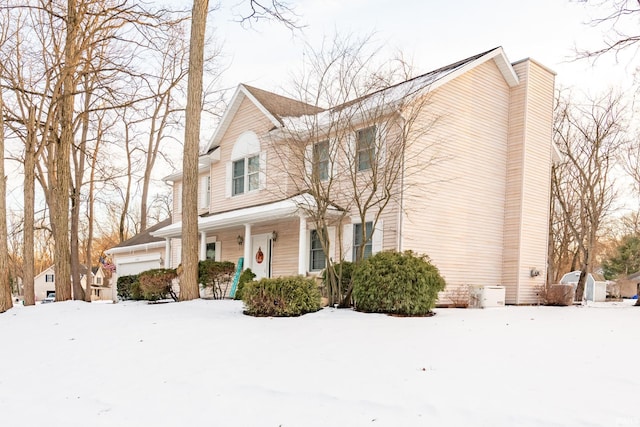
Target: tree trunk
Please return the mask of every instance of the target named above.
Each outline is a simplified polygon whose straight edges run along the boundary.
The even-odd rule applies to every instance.
[[[74,101],[74,73],[76,61],[77,15],[75,0],[67,0],[67,6],[66,39],[64,56],[65,62],[62,72],[62,95],[59,118],[60,130],[60,137],[54,141],[55,146],[56,168],[53,172],[55,176],[50,182],[54,183],[51,211],[51,219],[55,245],[54,257],[56,301],[63,301],[71,299],[69,221],[69,191],[71,175],[70,166],[70,148],[73,143],[74,132],[73,125]]]
[[[24,171],[25,176],[24,181],[24,215],[23,238],[23,279],[24,305],[35,305],[35,300],[34,280],[35,274],[35,257],[34,253],[35,249],[34,231],[35,225],[35,172],[36,156],[35,151],[37,134],[36,129],[35,108],[31,107],[29,111],[29,121],[25,146]]]
[[[7,238],[8,236],[6,218],[6,181],[4,163],[4,138],[3,101],[0,92],[0,151],[3,155],[0,161],[0,314],[13,307],[9,270],[9,266]]]
[[[208,5],[208,0],[194,0],[193,4],[190,42],[189,67],[183,165],[182,220],[182,265],[183,271],[180,280],[180,300],[184,301],[199,298],[199,290],[197,278],[198,258],[198,232],[197,197],[198,159],[202,97],[203,64],[204,60],[204,44]]]

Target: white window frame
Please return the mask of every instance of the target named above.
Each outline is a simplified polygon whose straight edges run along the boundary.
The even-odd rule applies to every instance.
[[[356,133],[356,160],[356,167],[358,172],[371,170],[375,160],[376,146],[376,135],[377,129],[375,125],[360,129]],[[363,149],[363,144],[364,140],[363,135],[372,131],[373,136],[371,141],[368,141],[368,145]],[[364,168],[361,159],[363,155],[367,156]]]
[[[233,160],[231,163],[231,196],[235,197],[241,195],[256,191],[261,188],[261,175],[262,171],[261,167],[262,161],[260,153],[240,159]],[[236,164],[243,164],[243,174],[236,176]],[[241,191],[237,191],[236,186],[236,180],[242,179],[242,187]],[[252,161],[257,162],[252,165]],[[253,166],[252,170],[249,169]]]
[[[370,226],[371,227],[367,241],[364,245],[365,249],[364,258],[362,259],[367,259],[368,257],[373,256],[373,234],[375,231],[372,221],[367,221],[364,223],[356,223],[352,224],[353,230],[352,253],[352,259],[355,260],[357,256],[357,252],[362,243],[358,244],[357,241],[361,236],[362,234],[356,231],[357,227],[362,227],[363,226],[368,228]],[[370,247],[369,256],[366,255],[366,247]]]
[[[327,139],[313,144],[312,159],[312,169],[313,177],[318,179],[321,181],[328,181],[330,174],[330,141]],[[327,148],[324,150],[325,158],[321,158],[320,155],[323,152],[319,149],[323,144]]]
[[[309,272],[315,272],[322,271],[326,266],[326,257],[322,248],[321,243],[319,248],[313,248],[313,236],[319,232],[315,229],[309,230]],[[323,266],[320,268],[314,268],[313,259],[314,261],[314,253],[320,252],[323,262]]]

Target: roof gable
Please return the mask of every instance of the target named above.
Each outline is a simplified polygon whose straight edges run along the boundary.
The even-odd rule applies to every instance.
[[[228,107],[223,115],[220,123],[206,147],[205,152],[208,152],[218,146],[224,134],[229,127],[242,102],[245,98],[251,101],[258,109],[262,113],[267,117],[274,127],[283,127],[282,117],[296,117],[307,114],[314,114],[322,111],[322,109],[284,96],[243,84],[240,84],[236,89]]]

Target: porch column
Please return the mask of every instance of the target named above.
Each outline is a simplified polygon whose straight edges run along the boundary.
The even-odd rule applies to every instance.
[[[201,232],[200,235],[200,251],[199,260],[205,260],[206,258],[206,239],[207,233],[205,232]]]
[[[245,224],[244,247],[244,259],[243,270],[249,268],[253,267],[252,263],[251,254],[251,224]]]
[[[165,255],[164,268],[168,269],[171,268],[171,259],[172,261],[171,247],[170,238],[166,238],[165,241]]]
[[[307,270],[306,265],[307,253],[306,255],[307,244],[306,240],[307,226],[307,222],[306,217],[301,215],[299,218],[299,241],[298,264],[298,274],[305,276]]]

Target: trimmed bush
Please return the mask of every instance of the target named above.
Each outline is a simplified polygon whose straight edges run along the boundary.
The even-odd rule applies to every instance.
[[[430,261],[426,255],[418,255],[409,250],[402,253],[391,251],[378,253],[362,262],[354,273],[353,297],[357,311],[383,313],[414,316],[428,315],[435,306],[438,293],[445,289],[445,282],[438,270]]]
[[[243,270],[239,278],[239,279],[234,299],[238,300],[242,300],[243,290],[246,283],[252,281],[257,276],[251,271],[252,270],[248,268]]]
[[[225,297],[233,279],[235,271],[235,263],[226,261],[224,262],[217,262],[213,260],[204,260],[199,262],[198,267],[198,281],[203,287],[212,289],[213,299],[221,299]]]
[[[177,276],[176,269],[151,269],[143,272],[139,274],[139,282],[142,295],[145,300],[154,301],[165,299],[169,294],[177,302],[177,297],[172,288],[172,282]]]
[[[118,297],[122,300],[139,300],[143,299],[141,291],[139,286],[138,275],[127,275],[118,277],[117,284],[117,293]]]
[[[246,309],[245,314],[256,316],[269,316],[280,317],[299,316],[306,313],[318,311],[321,307],[321,297],[314,280],[296,276],[277,278],[264,278],[259,281],[250,281],[245,283],[243,291],[243,300]]]

